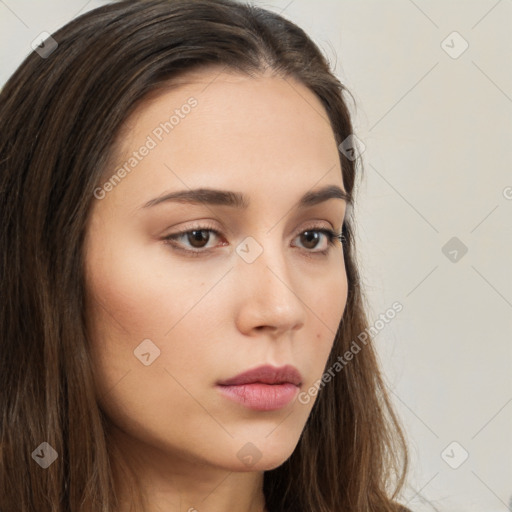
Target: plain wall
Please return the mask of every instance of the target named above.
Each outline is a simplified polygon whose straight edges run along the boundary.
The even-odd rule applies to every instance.
[[[353,108],[355,132],[366,148],[361,152],[363,181],[357,195],[358,241],[364,285],[370,302],[373,323],[397,300],[404,309],[377,334],[376,343],[394,404],[406,427],[412,457],[410,478],[402,500],[414,511],[505,512],[512,495],[512,384],[511,380],[512,296],[512,75],[511,56],[512,3],[508,1],[420,1],[278,0],[255,3],[279,12],[304,28],[326,52],[338,76],[355,96],[358,108]],[[76,16],[108,2],[77,0],[3,0],[0,4],[0,85],[4,82],[31,50],[30,43],[43,31],[51,33]],[[461,460],[464,449],[470,456],[456,469]]]

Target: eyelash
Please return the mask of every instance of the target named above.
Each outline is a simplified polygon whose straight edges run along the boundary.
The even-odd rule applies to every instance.
[[[176,250],[185,253],[190,256],[197,257],[211,252],[213,248],[205,249],[186,249],[177,246],[176,242],[181,236],[189,234],[195,231],[205,231],[214,233],[218,237],[220,236],[220,232],[211,226],[204,225],[202,226],[194,226],[189,229],[175,233],[174,233],[163,238],[164,243],[171,245]],[[314,256],[327,256],[331,249],[336,245],[336,241],[340,241],[343,245],[346,241],[346,240],[343,234],[339,234],[332,230],[327,228],[316,226],[311,226],[297,234],[298,236],[306,232],[319,232],[323,234],[327,237],[328,244],[328,248],[322,251],[304,250]]]

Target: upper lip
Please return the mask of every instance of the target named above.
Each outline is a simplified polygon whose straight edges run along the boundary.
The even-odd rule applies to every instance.
[[[287,365],[280,367],[276,367],[269,365],[263,365],[236,375],[236,376],[218,383],[220,385],[240,385],[252,383],[277,384],[290,383],[299,386],[302,382],[302,377],[299,371],[292,365]]]

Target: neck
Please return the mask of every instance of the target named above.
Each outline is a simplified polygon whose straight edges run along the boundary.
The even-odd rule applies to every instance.
[[[114,447],[112,460],[117,494],[119,498],[119,512],[131,512],[139,488],[141,493],[144,512],[231,512],[235,509],[239,512],[267,512],[263,491],[263,472],[236,472],[210,465],[205,461],[188,459],[175,453],[171,454],[155,448],[130,437],[117,430],[112,439]]]

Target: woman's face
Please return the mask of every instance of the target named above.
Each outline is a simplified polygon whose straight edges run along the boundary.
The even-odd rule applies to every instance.
[[[95,375],[100,404],[116,431],[134,450],[143,445],[148,453],[164,454],[172,459],[210,465],[234,471],[261,471],[279,466],[292,454],[316,398],[306,402],[297,398],[321,377],[346,304],[347,285],[342,244],[336,240],[332,246],[322,228],[341,233],[346,202],[332,195],[300,204],[302,197],[329,186],[344,189],[336,142],[324,108],[313,93],[295,80],[264,76],[256,78],[216,71],[189,74],[186,81],[140,106],[127,122],[110,183],[96,190],[85,246],[87,308]],[[264,365],[275,367],[294,366],[301,375],[295,384],[291,375],[274,376],[283,384],[266,384],[256,377],[247,385],[222,386],[218,383]],[[233,195],[204,194],[197,200],[158,200],[176,192],[190,194],[198,188],[219,190],[243,196],[244,206],[223,200]],[[191,230],[197,232],[164,241],[167,236]]]

